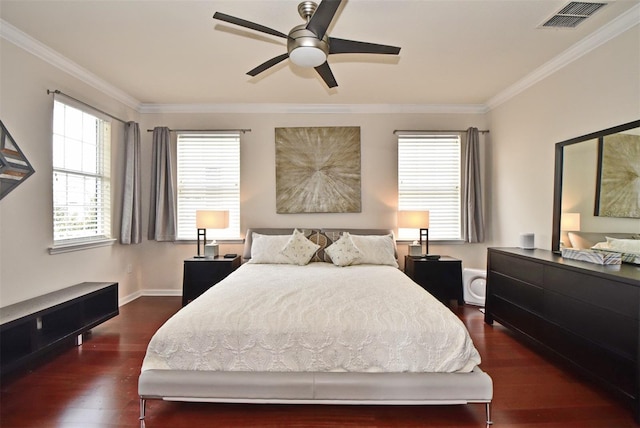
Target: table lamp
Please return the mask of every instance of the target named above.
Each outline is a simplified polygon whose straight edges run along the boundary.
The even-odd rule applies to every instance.
[[[561,214],[561,224],[560,228],[563,235],[567,235],[568,240],[568,232],[573,231],[581,231],[580,218],[580,213],[575,213],[567,212]],[[563,238],[561,238],[560,247],[566,246]]]
[[[409,255],[414,256],[421,256],[429,254],[428,232],[429,222],[429,210],[424,211],[398,211],[398,227],[403,228],[419,229],[419,236],[420,254],[413,254],[410,247]],[[426,248],[424,253],[422,253],[423,236]]]
[[[197,253],[196,258],[215,257],[219,254],[218,245],[213,239],[211,243],[206,244],[206,229],[223,229],[228,227],[229,223],[229,211],[209,210],[196,210],[197,242]],[[201,254],[200,247],[201,236],[203,239],[204,248]]]

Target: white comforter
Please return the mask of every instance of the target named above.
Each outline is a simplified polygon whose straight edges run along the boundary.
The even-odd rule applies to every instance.
[[[306,266],[257,264],[246,264],[177,313],[156,332],[149,345],[142,370],[157,369],[226,371],[325,372],[467,372],[480,363],[480,358],[463,323],[447,308],[394,267],[367,265],[340,267],[327,263],[312,263]]]

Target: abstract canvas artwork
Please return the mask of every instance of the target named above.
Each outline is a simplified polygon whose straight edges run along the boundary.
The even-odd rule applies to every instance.
[[[619,133],[603,137],[599,143],[599,158],[595,216],[630,218],[640,218],[640,135]]]
[[[16,142],[10,134],[4,124],[0,120],[0,200],[25,180],[34,173],[34,169],[18,146]]]
[[[361,170],[360,127],[294,127],[294,128],[275,128],[276,164],[276,213],[354,213],[361,212]]]

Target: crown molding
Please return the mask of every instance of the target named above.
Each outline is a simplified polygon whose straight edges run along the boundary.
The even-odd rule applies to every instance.
[[[486,106],[481,104],[459,105],[436,104],[432,105],[410,104],[298,104],[276,103],[240,103],[218,104],[150,104],[141,104],[139,113],[174,113],[195,114],[202,113],[235,114],[426,114],[482,114],[486,112]]]
[[[640,24],[640,4],[633,7],[604,26],[592,33],[563,52],[551,60],[539,67],[514,84],[499,93],[487,101],[486,105],[488,111],[493,109],[512,98],[586,54],[630,29],[636,25]]]
[[[141,103],[138,100],[77,64],[46,45],[37,40],[13,26],[4,20],[0,19],[0,37],[12,43],[55,67],[113,98],[131,108],[138,111]]]

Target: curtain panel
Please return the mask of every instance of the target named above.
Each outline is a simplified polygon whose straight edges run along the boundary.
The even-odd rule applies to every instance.
[[[484,230],[483,209],[481,182],[480,160],[479,137],[479,132],[477,128],[471,127],[466,131],[465,160],[465,174],[463,221],[463,235],[466,242],[473,243],[484,242],[485,236]]]
[[[176,237],[176,212],[175,193],[173,181],[173,171],[170,141],[170,131],[168,127],[157,127],[153,129],[152,169],[148,239],[159,241],[175,241]]]
[[[135,122],[127,122],[125,125],[125,171],[121,223],[120,240],[121,244],[127,245],[140,243],[142,239],[141,208],[141,184],[140,135],[139,124]]]

